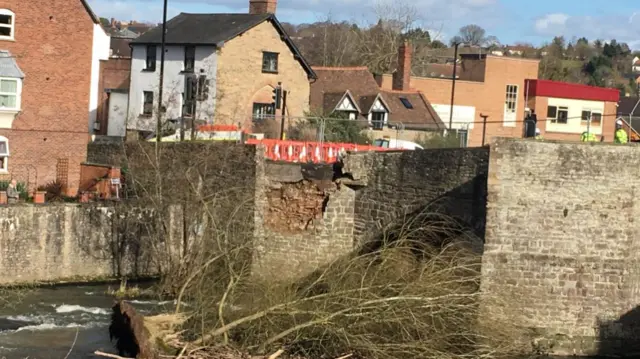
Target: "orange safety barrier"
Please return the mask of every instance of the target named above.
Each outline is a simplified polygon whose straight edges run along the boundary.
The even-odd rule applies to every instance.
[[[350,143],[326,143],[265,139],[261,140],[253,139],[247,139],[246,144],[256,145],[260,144],[265,146],[265,154],[268,159],[276,161],[295,162],[332,163],[336,162],[340,153],[345,152],[380,151],[387,151],[390,149],[374,146],[359,145]]]

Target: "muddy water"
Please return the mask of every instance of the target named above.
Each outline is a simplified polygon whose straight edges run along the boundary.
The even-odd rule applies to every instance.
[[[108,326],[114,299],[106,294],[108,286],[74,286],[31,290],[15,305],[0,308],[0,358],[15,359],[21,358],[40,359],[65,358],[70,351],[69,359],[97,358],[92,353],[97,350],[116,354],[109,339]],[[155,314],[171,310],[174,302],[162,301],[130,301],[142,315]]]

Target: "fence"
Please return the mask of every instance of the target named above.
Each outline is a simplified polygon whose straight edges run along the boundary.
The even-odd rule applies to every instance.
[[[367,145],[361,145],[349,143],[329,143],[279,140],[267,139],[260,140],[254,139],[249,139],[244,143],[252,145],[264,145],[267,158],[274,161],[297,162],[330,163],[336,162],[341,154],[348,152],[379,151],[383,151],[394,150],[385,148]]]

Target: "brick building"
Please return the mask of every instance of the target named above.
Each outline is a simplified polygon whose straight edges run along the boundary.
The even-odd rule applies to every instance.
[[[482,115],[488,116],[486,130],[485,143],[490,143],[491,136],[519,137],[523,135],[523,123],[525,115],[524,85],[526,79],[534,79],[538,77],[539,60],[489,55],[478,53],[466,53],[461,55],[457,70],[452,128],[466,132],[469,146],[479,146],[483,143]],[[405,65],[399,68],[394,75],[389,74],[377,75],[376,79],[382,88],[393,89],[394,77],[410,77],[409,84],[410,88],[424,93],[445,124],[449,126],[452,83],[452,72],[439,69],[436,77],[422,77],[410,76],[411,52],[400,51],[400,63]]]
[[[0,48],[4,55],[0,76],[0,154],[2,179],[14,178],[29,185],[30,189],[47,182],[57,180],[65,184],[71,194],[77,191],[81,162],[85,160],[89,128],[93,127],[96,116],[99,91],[99,61],[108,57],[108,37],[100,25],[98,17],[92,12],[85,0],[58,0],[54,2],[0,0]],[[10,72],[4,71],[7,65],[11,68]]]
[[[126,130],[126,125],[125,121],[128,104],[128,93],[131,71],[131,50],[130,46],[131,38],[111,37],[110,44],[110,52],[108,60],[100,60],[100,81],[99,88],[101,89],[100,100],[98,106],[98,113],[97,122],[93,129],[93,134],[120,137],[125,136]]]
[[[537,126],[541,131],[542,136],[547,139],[579,141],[582,133],[588,130],[599,138],[604,135],[604,142],[612,142],[614,138],[615,124],[617,116],[617,106],[620,96],[620,90],[544,80],[531,79],[525,81],[524,93],[527,107],[536,113],[538,119]]]

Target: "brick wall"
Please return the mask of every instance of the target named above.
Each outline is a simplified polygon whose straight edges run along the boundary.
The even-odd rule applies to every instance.
[[[253,103],[272,103],[272,89],[281,82],[284,89],[289,92],[287,96],[287,115],[296,117],[303,116],[309,107],[310,86],[308,76],[301,64],[294,56],[290,49],[282,39],[272,23],[265,21],[228,42],[218,52],[218,69],[216,81],[217,86],[215,116],[216,123],[233,124],[240,123],[250,129],[252,125],[252,117]],[[262,63],[263,51],[278,52],[278,74],[262,73]]]
[[[109,94],[104,90],[109,89],[127,89],[128,91],[129,86],[131,67],[131,58],[110,58],[109,60],[100,62],[100,83],[99,88],[101,92],[99,98],[97,120],[101,125],[100,130],[95,132],[96,134],[107,135],[108,125],[109,108],[108,104]]]
[[[482,291],[512,300],[511,306],[518,315],[511,319],[518,325],[536,329],[545,346],[552,344],[551,352],[558,355],[583,354],[615,354],[622,349],[637,350],[638,319],[636,306],[640,303],[640,268],[638,264],[640,244],[640,206],[636,205],[636,192],[640,185],[638,154],[640,150],[635,146],[620,146],[604,144],[559,143],[503,139],[497,139],[491,146],[489,173],[486,236],[482,270]]]
[[[507,137],[522,137],[525,105],[525,79],[538,78],[538,60],[508,57],[487,56],[486,62],[481,60],[472,60],[468,55],[465,62],[471,68],[474,61],[479,63],[477,68],[484,68],[484,82],[457,80],[455,91],[455,105],[468,106],[474,106],[476,110],[474,127],[469,134],[469,146],[480,146],[482,142],[482,120],[479,114],[488,115],[485,139],[485,143],[489,143],[492,137],[502,136]],[[412,88],[423,92],[432,104],[450,104],[452,83],[451,79],[412,77],[411,82]],[[517,115],[515,127],[503,125],[506,90],[506,85],[518,85]],[[381,87],[390,89],[392,85],[392,78],[389,74],[381,78]],[[471,76],[477,79],[479,76],[475,75]]]
[[[1,129],[0,134],[10,140],[9,176],[15,172],[26,173],[28,168],[37,173],[38,184],[57,179],[56,164],[58,159],[69,159],[69,183],[72,193],[79,179],[79,165],[86,157],[87,131],[92,54],[93,21],[80,0],[61,0],[46,6],[37,1],[0,0],[0,8],[10,8],[15,14],[15,41],[0,41],[0,48],[10,51],[25,75],[22,94],[22,111],[13,123],[13,130]]]
[[[163,223],[167,230],[168,236],[162,237],[168,245],[163,247],[163,252],[158,252],[150,241],[158,241],[158,232],[150,224],[155,223],[153,211],[142,210],[124,206],[109,207],[65,204],[67,205],[22,205],[0,207],[0,225],[3,229],[0,233],[0,268],[3,274],[0,280],[0,284],[11,284],[47,281],[78,280],[92,280],[117,277],[124,275],[131,277],[157,275],[163,270],[167,270],[171,264],[170,258],[174,259],[173,264],[177,264],[181,251],[182,240],[180,236],[182,225],[182,215],[170,215]],[[179,213],[180,207],[172,207],[171,212]]]
[[[460,220],[464,225],[472,229],[481,238],[484,233],[485,205],[486,201],[486,176],[488,168],[488,148],[468,148],[466,149],[444,149],[417,151],[356,154],[348,156],[343,171],[352,175],[360,189],[356,191],[355,212],[355,240],[360,243],[368,240],[380,233],[381,228],[388,224],[406,221],[416,215],[429,212],[438,213]]]

